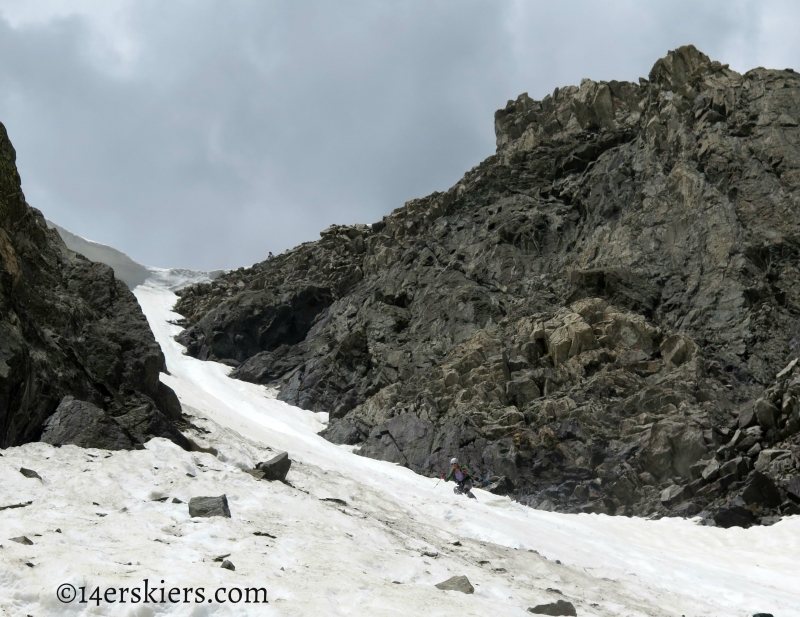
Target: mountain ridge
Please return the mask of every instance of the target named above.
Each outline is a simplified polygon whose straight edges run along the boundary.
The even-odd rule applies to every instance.
[[[584,81],[536,101],[523,94],[494,115],[498,150],[447,191],[410,201],[374,225],[333,226],[321,233],[321,239],[204,285],[182,289],[177,307],[189,327],[178,337],[191,355],[235,365],[233,377],[280,387],[280,399],[307,409],[331,411],[328,439],[361,446],[360,454],[395,461],[424,474],[436,474],[453,454],[523,502],[547,509],[661,516],[704,514],[709,524],[746,524],[798,509],[792,483],[797,475],[800,379],[788,365],[796,355],[800,289],[796,266],[800,240],[800,77],[792,71],[756,69],[741,75],[688,45],[668,53],[640,83]]]

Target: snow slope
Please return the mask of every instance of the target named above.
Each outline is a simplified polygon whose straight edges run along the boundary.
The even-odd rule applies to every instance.
[[[200,446],[217,453],[185,452],[165,440],[153,439],[144,450],[112,453],[36,443],[4,450],[0,459],[0,507],[31,501],[29,506],[0,510],[0,615],[90,614],[95,615],[527,615],[526,608],[564,598],[574,602],[579,615],[669,616],[742,616],[771,611],[776,617],[800,616],[800,517],[791,517],[771,527],[723,530],[676,519],[650,521],[600,515],[565,515],[534,510],[476,489],[477,501],[453,495],[452,487],[385,462],[358,457],[349,448],[330,444],[317,435],[328,417],[283,404],[263,387],[228,379],[229,367],[186,357],[173,338],[180,329],[169,322],[179,317],[170,310],[176,300],[167,275],[136,287],[136,295],[165,354],[170,374],[161,378],[176,391],[196,428],[187,432]],[[62,604],[55,598],[56,587],[65,582],[88,590],[140,586],[145,577],[158,586],[184,588],[267,587],[270,602],[266,605],[196,602],[185,604]],[[270,450],[288,450],[295,462],[288,476],[291,486],[256,480],[244,471],[270,455]],[[228,497],[233,518],[191,519],[186,504],[192,496],[224,494]],[[433,584],[462,573],[476,586],[474,595],[438,590]],[[237,570],[224,570],[213,558],[228,554]],[[37,470],[43,480],[22,476],[19,467]],[[26,546],[7,539],[23,535],[34,542]]]

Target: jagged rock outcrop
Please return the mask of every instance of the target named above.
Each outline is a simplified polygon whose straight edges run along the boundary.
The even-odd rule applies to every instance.
[[[152,436],[164,436],[188,448],[188,442],[173,424],[181,419],[181,407],[174,392],[159,381],[159,373],[166,370],[163,355],[132,292],[115,277],[110,267],[92,262],[68,250],[56,231],[48,229],[40,212],[26,204],[15,162],[15,153],[4,127],[0,124],[0,448],[38,440],[44,424],[64,399],[66,403],[58,419],[57,439],[89,439],[86,426],[123,448],[129,445],[125,439],[140,442]],[[77,409],[81,428],[70,429],[70,409]],[[76,405],[69,395],[89,406]],[[108,415],[109,421],[97,416],[98,412]]]
[[[796,486],[800,446],[792,367],[776,377],[797,354],[800,314],[800,76],[792,70],[753,69],[742,76],[689,46],[668,53],[640,83],[584,81],[536,101],[524,94],[495,114],[498,150],[448,191],[413,200],[372,226],[330,227],[320,240],[182,292],[177,308],[188,320],[180,339],[192,355],[236,365],[233,377],[280,387],[280,399],[308,409],[330,412],[329,440],[361,445],[360,454],[395,461],[421,473],[436,474],[453,455],[491,481],[508,478],[514,498],[544,509],[648,515],[708,513],[708,524],[749,524],[797,508],[786,486]]]

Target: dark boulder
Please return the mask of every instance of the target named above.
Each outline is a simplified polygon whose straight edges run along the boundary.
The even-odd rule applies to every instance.
[[[28,478],[35,478],[41,480],[42,480],[41,476],[35,471],[30,469],[24,468],[24,467],[19,470],[21,474]]]
[[[773,429],[777,428],[777,421],[780,415],[780,411],[771,401],[761,398],[755,404],[754,411],[758,424],[765,430]]]
[[[781,499],[780,492],[771,478],[761,472],[754,470],[748,476],[745,488],[742,494],[742,499],[748,504],[764,505],[769,508],[775,508],[781,504]]]
[[[292,462],[287,452],[282,452],[267,461],[256,464],[256,469],[264,474],[262,479],[270,481],[285,481],[287,473],[290,469]]]
[[[557,602],[538,605],[527,609],[529,613],[552,616],[567,616],[576,617],[577,613],[573,604],[565,600],[558,600]]]
[[[439,589],[443,590],[458,591],[467,594],[474,594],[474,588],[467,577],[462,575],[463,576],[454,576],[446,580],[435,585]]]
[[[124,410],[115,410],[111,412],[117,422],[126,429],[137,441],[144,443],[151,437],[162,437],[170,440],[186,450],[192,450],[191,443],[175,426],[172,422],[152,401],[142,398],[135,402],[131,400],[130,406]]]
[[[703,508],[695,502],[690,501],[686,501],[672,508],[672,513],[678,516],[686,518],[697,516],[702,512]]]
[[[748,406],[742,411],[741,411],[738,417],[738,427],[743,429],[748,428],[755,425],[758,421],[754,410],[752,406]]]
[[[91,403],[78,400],[71,396],[66,396],[61,402],[56,411],[45,423],[40,441],[58,446],[67,445],[74,445],[85,448],[96,448],[110,450],[132,450],[137,442],[131,435],[128,430],[102,410]]]
[[[189,513],[190,517],[202,517],[221,516],[231,518],[231,514],[226,495],[212,497],[195,497],[191,498],[188,505]]]
[[[752,512],[741,506],[732,506],[721,508],[713,513],[713,519],[717,526],[724,528],[737,527],[748,527],[752,525],[755,518]]]

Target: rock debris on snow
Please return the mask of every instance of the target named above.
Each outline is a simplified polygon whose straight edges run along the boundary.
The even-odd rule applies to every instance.
[[[26,507],[32,504],[32,501],[28,501],[23,503],[13,504],[5,506],[0,506],[0,511],[8,509],[14,509]]]
[[[529,612],[536,614],[551,616],[565,616],[576,617],[577,615],[576,609],[572,603],[564,600],[558,600],[558,602],[538,605],[534,607],[528,608]]]
[[[466,576],[460,575],[462,576],[454,576],[446,580],[435,585],[439,589],[448,591],[458,591],[467,594],[474,594],[474,588]]]
[[[292,462],[287,452],[282,452],[268,460],[257,464],[255,468],[263,473],[263,479],[270,481],[285,481],[287,474],[291,467]]]
[[[19,471],[23,475],[28,478],[36,478],[40,480],[42,480],[41,476],[35,471],[27,468],[21,467]]]
[[[191,498],[188,505],[189,513],[190,517],[208,517],[219,516],[231,518],[231,513],[228,504],[227,497],[224,495],[213,497],[195,497]]]
[[[20,536],[18,537],[14,537],[9,539],[12,541],[20,544],[27,545],[32,545],[34,544],[30,539],[25,536]]]
[[[221,568],[227,569],[228,570],[235,571],[236,568],[232,562],[228,560],[224,560],[221,565]]]

